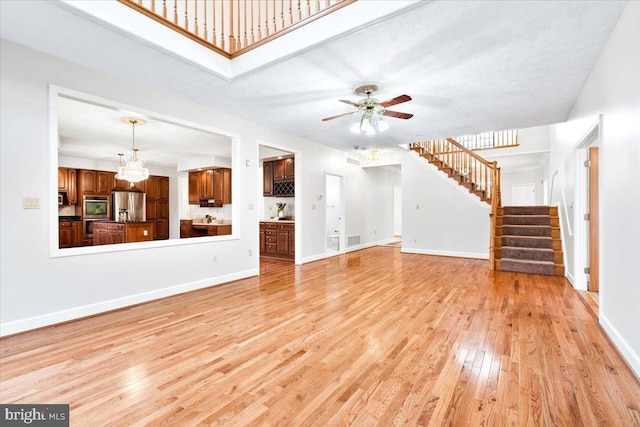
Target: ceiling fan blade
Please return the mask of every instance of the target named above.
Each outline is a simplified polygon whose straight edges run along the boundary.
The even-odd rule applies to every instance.
[[[339,100],[339,102],[345,103],[356,107],[360,107],[360,104],[353,102],[349,100]]]
[[[409,119],[414,116],[413,115],[413,114],[399,112],[387,110],[383,110],[381,114],[385,116],[403,119]]]
[[[384,102],[380,103],[380,106],[384,107],[384,108],[402,103],[412,100],[412,98],[408,95],[401,95],[394,98]]]
[[[358,111],[355,111],[351,112],[338,115],[325,118],[322,119],[322,121],[327,121],[335,119],[342,117],[351,115],[357,112]]]

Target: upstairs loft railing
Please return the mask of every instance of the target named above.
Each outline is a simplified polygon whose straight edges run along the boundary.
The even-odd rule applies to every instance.
[[[518,138],[518,133],[517,129],[513,129],[509,130],[485,132],[479,134],[459,136],[454,138],[458,143],[471,150],[475,151],[487,149],[499,148],[514,147],[519,145]]]
[[[120,2],[230,59],[238,56],[304,25],[356,1],[357,0],[117,0]]]

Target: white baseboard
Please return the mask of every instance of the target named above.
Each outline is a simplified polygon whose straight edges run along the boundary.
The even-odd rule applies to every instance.
[[[565,275],[565,276],[568,281],[569,281],[574,288],[576,288],[576,287],[573,275],[567,269]],[[566,269],[566,266],[565,267]]]
[[[484,259],[488,260],[489,258],[488,254],[480,253],[458,252],[433,250],[427,249],[407,248],[403,247],[400,252],[406,253],[441,256],[464,258]]]
[[[599,321],[602,327],[605,331],[618,350],[622,355],[634,372],[636,377],[640,378],[640,355],[633,350],[632,348],[612,324],[600,311]]]
[[[318,254],[303,258],[301,261],[301,264],[304,264],[320,260],[326,259],[327,257],[328,256],[324,253],[319,253],[321,254]]]
[[[166,297],[222,284],[241,279],[258,275],[259,269],[251,269],[242,272],[200,280],[147,292],[123,297],[82,306],[0,324],[0,337],[11,335],[42,327],[49,326],[130,306]]]

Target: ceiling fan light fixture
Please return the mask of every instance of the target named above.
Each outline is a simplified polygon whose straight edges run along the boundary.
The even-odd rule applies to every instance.
[[[378,121],[378,128],[379,132],[383,132],[387,130],[388,130],[389,127],[386,121],[381,118],[383,117],[380,117]]]

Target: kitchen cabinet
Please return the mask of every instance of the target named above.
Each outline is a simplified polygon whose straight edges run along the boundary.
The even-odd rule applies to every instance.
[[[192,224],[190,231],[190,237],[216,236],[223,235],[230,235],[232,231],[232,225],[230,224],[219,225],[203,224]]]
[[[273,162],[263,162],[263,196],[274,196],[273,173]]]
[[[82,246],[82,225],[81,221],[59,221],[59,248],[63,248],[76,247]]]
[[[180,238],[190,238],[191,236],[192,220],[180,220]]]
[[[147,221],[155,221],[155,231],[154,235],[156,240],[164,240],[169,238],[169,177],[159,176],[150,176],[146,183],[146,217]]]
[[[265,222],[260,222],[260,255],[264,256],[291,259],[295,259],[295,223],[289,223]]]
[[[66,193],[66,204],[71,205],[77,205],[77,174],[76,169],[62,168],[58,168],[58,191],[61,192]]]
[[[72,235],[72,227],[70,221],[59,221],[59,248],[67,248],[72,247],[73,240]]]
[[[232,192],[231,169],[227,168],[216,168],[195,172],[196,171],[189,172],[189,204],[196,204],[201,205],[201,199],[211,200],[215,200],[215,205],[220,206],[232,203]]]
[[[110,196],[113,189],[115,172],[80,169],[78,173],[78,192],[83,195],[101,195]]]
[[[263,196],[287,197],[291,197],[295,196],[295,163],[292,157],[287,159],[268,161],[263,162]]]
[[[133,191],[146,192],[146,185],[147,181],[146,180],[135,183],[130,182],[125,180],[120,180],[114,177],[118,174],[113,173],[113,183],[112,190],[125,191]]]
[[[273,177],[274,181],[289,181],[295,179],[295,175],[294,171],[295,167],[293,158],[289,158],[287,159],[277,160],[273,161]]]

